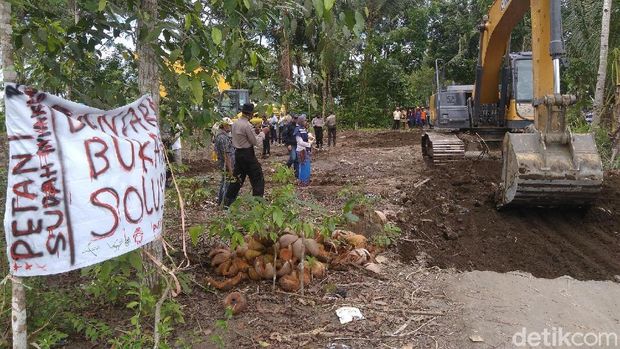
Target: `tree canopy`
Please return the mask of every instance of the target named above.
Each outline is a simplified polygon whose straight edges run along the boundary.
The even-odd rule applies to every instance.
[[[268,0],[158,0],[158,16],[151,32],[137,30],[137,18],[143,18],[139,0],[52,0],[44,2],[28,0],[13,0],[13,39],[16,49],[16,65],[20,81],[99,107],[114,107],[137,96],[137,41],[153,41],[161,73],[162,115],[167,124],[180,123],[186,130],[207,129],[216,117],[214,110],[218,95],[218,82],[222,76],[233,88],[250,88],[252,97],[264,111],[273,103],[283,103],[292,111],[319,114],[335,109],[349,125],[370,126],[383,124],[387,111],[399,105],[426,105],[433,86],[434,61],[439,58],[445,65],[445,78],[456,83],[473,84],[479,37],[477,26],[493,0],[349,0],[345,1],[323,0],[286,1]],[[600,1],[582,0],[564,2],[565,36],[568,54],[564,75],[566,89],[580,97],[584,106],[590,103],[596,81],[596,58],[600,28]],[[511,51],[530,50],[530,22],[527,16],[512,33]],[[620,30],[617,5],[613,11],[610,47],[618,47]]]

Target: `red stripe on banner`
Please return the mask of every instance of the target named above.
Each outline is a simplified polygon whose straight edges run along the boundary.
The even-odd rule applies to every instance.
[[[26,140],[30,140],[34,139],[34,136],[30,135],[10,135],[12,136],[8,136],[8,141],[13,141]]]

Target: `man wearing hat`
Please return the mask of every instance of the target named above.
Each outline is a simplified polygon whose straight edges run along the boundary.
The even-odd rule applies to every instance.
[[[226,195],[224,205],[229,206],[237,197],[246,177],[249,176],[252,188],[252,192],[254,196],[263,196],[264,192],[264,180],[261,166],[255,155],[254,146],[258,145],[254,128],[249,121],[253,114],[254,108],[254,104],[247,103],[242,106],[242,116],[232,124],[232,144],[235,149],[235,161],[233,174],[234,180],[229,186]]]
[[[230,118],[224,117],[221,122],[216,124],[217,128],[214,140],[214,146],[217,157],[218,165],[221,172],[221,180],[218,193],[217,204],[220,205],[224,203],[224,199],[233,177],[235,158],[235,149],[232,144],[231,134],[230,133],[233,122]]]

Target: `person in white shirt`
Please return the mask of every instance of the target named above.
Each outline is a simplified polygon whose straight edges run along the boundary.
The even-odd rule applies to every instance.
[[[315,131],[316,145],[319,150],[322,149],[323,143],[323,129],[325,122],[323,118],[319,115],[316,115],[312,120],[312,125]]]
[[[402,114],[399,107],[397,107],[395,111],[393,113],[393,124],[392,129],[394,130],[398,130],[400,127],[401,120]]]
[[[182,138],[178,137],[171,147],[173,155],[173,162],[178,165],[182,165],[182,148],[181,139]]]
[[[336,144],[336,116],[333,111],[331,111],[329,116],[325,119],[325,126],[327,126],[328,132],[328,147],[334,146],[335,148]]]
[[[288,122],[287,119],[290,119],[291,117],[290,115],[286,115],[283,113],[280,117],[277,125],[278,129],[277,138],[277,142],[281,145],[285,143],[283,134],[284,132],[285,127]]]
[[[278,118],[275,112],[269,120],[270,141],[271,144],[275,144],[277,140],[277,130]]]
[[[181,138],[182,126],[178,124],[176,124],[173,130],[174,132],[174,141],[171,145],[170,148],[172,153],[172,157],[171,161],[177,165],[182,165],[182,147]]]

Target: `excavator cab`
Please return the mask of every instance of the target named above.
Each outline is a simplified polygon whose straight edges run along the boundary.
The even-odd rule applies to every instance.
[[[535,128],[531,133],[506,133],[503,143],[503,164],[498,204],[499,208],[510,206],[587,206],[597,197],[601,190],[603,181],[603,166],[592,134],[572,134],[567,126],[566,117],[567,108],[576,103],[576,96],[561,94],[560,77],[560,60],[564,52],[561,21],[561,0],[540,0],[531,2],[533,46],[532,61],[532,108],[534,112]],[[513,4],[516,12],[523,10],[515,1],[509,2],[497,0],[494,6],[503,6],[497,9],[498,16],[506,16],[508,11]],[[520,103],[517,95],[516,103]],[[519,84],[516,88],[519,94]]]
[[[217,111],[222,118],[227,117],[234,118],[241,109],[244,103],[250,103],[250,95],[249,90],[245,89],[226,89],[220,93],[218,102]]]
[[[505,124],[507,128],[520,130],[525,128],[534,123],[534,109],[532,105],[533,99],[533,65],[531,52],[516,52],[509,54],[510,69],[508,73],[510,78],[507,90],[509,94],[507,98],[508,102],[506,106]]]

